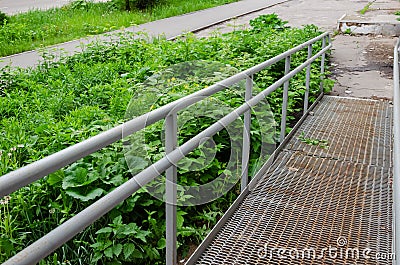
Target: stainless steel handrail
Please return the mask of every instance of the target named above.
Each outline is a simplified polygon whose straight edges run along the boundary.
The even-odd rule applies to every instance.
[[[393,212],[394,232],[393,241],[395,257],[394,264],[400,265],[400,198],[400,142],[400,77],[399,64],[400,42],[400,38],[395,45],[394,54],[393,81],[394,79],[393,102],[393,124],[394,128],[393,151],[393,167]]]
[[[245,113],[248,121],[251,109],[276,89],[283,85],[287,94],[289,80],[305,68],[310,71],[309,65],[314,62],[317,58],[321,57],[321,65],[324,69],[325,61],[325,54],[332,47],[328,33],[325,33],[258,65],[226,79],[219,83],[185,97],[151,112],[147,113],[128,122],[40,160],[29,165],[0,177],[0,197],[4,196],[92,153],[104,147],[144,128],[162,119],[166,119],[166,139],[167,155],[85,209],[26,248],[4,263],[5,265],[16,264],[35,264],[73,237],[134,193],[141,187],[151,181],[167,170],[167,179],[176,181],[176,171],[175,164],[198,146],[206,138],[211,137]],[[246,82],[246,90],[250,93],[253,75],[261,71],[284,58],[288,66],[285,76],[254,97],[247,95],[245,103],[179,147],[176,147],[176,139],[173,134],[176,130],[176,113],[181,110],[242,80],[251,80]],[[171,222],[176,216],[176,205],[166,204],[167,218],[167,264],[176,264],[176,222]],[[295,53],[305,48],[312,49],[312,45],[322,39],[322,49],[290,72],[290,56]],[[173,201],[176,196],[174,189],[167,185],[167,192],[166,197]],[[244,156],[243,165],[248,165],[248,150],[243,149]],[[242,188],[247,185],[247,180],[242,179]],[[286,127],[286,120],[282,119],[281,127]],[[249,122],[245,122],[245,130],[248,130]],[[307,96],[309,88],[309,82],[306,83]],[[287,105],[287,97],[284,97],[284,106]],[[241,174],[247,174],[247,169]]]

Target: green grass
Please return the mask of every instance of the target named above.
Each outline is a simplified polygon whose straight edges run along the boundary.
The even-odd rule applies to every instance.
[[[375,1],[376,3],[376,0],[372,1],[371,1],[366,4],[363,9],[359,11],[360,13],[360,14],[364,15],[366,12],[370,10],[370,8]]]
[[[122,11],[117,7],[111,3],[93,3],[81,1],[72,3],[61,8],[56,8],[45,11],[36,10],[10,17],[5,25],[0,26],[0,56],[5,56],[35,49],[41,47],[64,42],[90,35],[94,35],[156,20],[199,10],[237,1],[238,0],[201,0],[197,1],[175,0],[167,0],[164,4],[157,6],[150,10],[143,11],[135,10],[130,12]]]

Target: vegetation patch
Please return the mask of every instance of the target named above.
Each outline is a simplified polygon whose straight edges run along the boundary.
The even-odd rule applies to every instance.
[[[4,174],[79,142],[122,123],[128,106],[134,96],[140,94],[149,77],[174,65],[186,62],[201,61],[217,62],[226,66],[229,71],[215,70],[210,78],[203,80],[192,80],[188,83],[178,83],[166,93],[161,85],[154,95],[162,95],[156,103],[143,111],[149,111],[225,78],[232,69],[245,70],[321,34],[317,27],[310,25],[301,28],[289,28],[274,15],[267,15],[252,21],[253,28],[222,34],[216,33],[208,38],[197,38],[190,33],[172,42],[162,38],[150,40],[143,36],[123,34],[119,43],[93,44],[84,52],[54,63],[49,59],[36,68],[27,70],[4,68],[0,73],[0,175]],[[97,198],[111,191],[132,177],[125,161],[122,142],[118,142],[12,194],[0,201],[0,262],[4,261],[89,205]],[[163,264],[165,253],[165,204],[146,193],[145,189],[141,189],[47,258],[40,264]],[[185,257],[189,246],[200,242],[240,192],[236,185],[231,191],[215,201],[199,206],[179,207],[177,220],[180,257]],[[195,185],[211,181],[225,170],[230,148],[227,132],[223,130],[214,137],[217,153],[207,166],[194,173],[180,169],[178,178],[180,184]],[[288,108],[289,121],[293,121],[296,115],[302,111],[305,88],[305,70],[291,79]],[[266,128],[253,118],[251,133],[252,144],[250,174],[254,173],[260,163],[259,155],[263,142],[259,132],[265,130],[270,137],[267,141],[273,149],[276,137],[272,128]],[[149,161],[157,161],[163,153],[162,136],[158,131],[160,125],[156,124],[145,131],[145,144]],[[263,90],[283,76],[286,63],[282,61],[255,75],[255,93]],[[203,130],[215,121],[205,118],[201,118],[183,125],[179,138],[180,144]],[[233,109],[243,103],[243,94],[236,86],[220,92],[216,98]],[[310,100],[314,101],[319,91],[320,77],[320,60],[312,64]],[[279,123],[282,103],[282,88],[267,98],[271,109],[275,115],[275,122]],[[293,69],[307,59],[307,48],[291,57]],[[190,154],[192,164],[205,156],[197,149]],[[322,45],[319,41],[313,50],[315,54]],[[331,82],[326,81],[325,89],[331,88]],[[169,83],[180,79],[170,77]]]
[[[321,147],[319,148],[325,149],[329,148],[329,145],[327,140],[312,138],[306,138],[304,133],[303,131],[297,139],[304,143],[309,145],[316,146]]]
[[[360,11],[359,10],[360,14],[364,15],[365,13],[369,11],[374,2],[376,2],[376,0],[375,0],[368,2]]]
[[[41,47],[64,42],[87,36],[94,35],[140,24],[160,19],[183,14],[224,4],[238,1],[236,0],[208,0],[190,1],[182,0],[144,1],[140,0],[134,1],[116,0],[103,3],[95,3],[84,0],[77,0],[61,8],[55,8],[45,11],[35,10],[7,17],[0,13],[0,57],[35,49]],[[125,2],[130,3],[129,10],[126,10]]]

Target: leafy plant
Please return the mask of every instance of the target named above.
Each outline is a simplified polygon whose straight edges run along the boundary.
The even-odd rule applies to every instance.
[[[11,198],[10,196],[5,196],[4,198],[0,200],[0,229],[1,233],[0,240],[0,258],[3,256],[7,257],[8,256],[12,253],[13,248],[12,244],[14,240],[14,236],[15,232],[14,233],[13,223],[15,222],[10,211],[9,205]]]
[[[112,223],[96,232],[97,236],[97,242],[91,245],[91,246],[95,251],[92,261],[94,263],[102,259],[110,260],[115,263],[121,263],[118,261],[129,261],[133,258],[143,258],[142,248],[140,244],[133,243],[136,239],[140,239],[142,243],[147,243],[147,239],[151,232],[143,230],[135,223],[123,224],[122,216],[120,215],[113,219]]]
[[[312,138],[306,138],[304,132],[302,132],[298,138],[300,141],[309,145],[317,146],[323,149],[325,149],[329,148],[329,145],[327,140],[316,139]]]
[[[250,21],[250,27],[251,25],[253,31],[259,32],[265,30],[272,30],[270,29],[277,30],[284,30],[287,26],[285,25],[289,22],[288,21],[284,21],[279,18],[277,14],[273,13],[274,14],[262,15]]]
[[[157,5],[161,4],[164,1],[160,0],[113,0],[112,3],[113,5],[118,6],[119,6],[121,10],[130,11],[134,10],[132,9],[144,10],[152,8]]]
[[[143,10],[151,8],[162,3],[162,0],[133,0],[133,3],[135,7],[141,10]],[[126,0],[124,1],[128,1],[130,0]]]
[[[92,3],[85,0],[76,0],[72,2],[66,7],[75,10],[86,10],[86,11],[90,8],[90,4],[92,4]]]
[[[348,35],[352,34],[352,32],[351,28],[347,28],[343,33],[344,34],[348,34]]]
[[[4,12],[0,11],[0,27],[6,24],[8,19],[8,17]]]

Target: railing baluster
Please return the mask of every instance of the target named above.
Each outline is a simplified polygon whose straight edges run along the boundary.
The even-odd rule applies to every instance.
[[[304,99],[304,109],[303,114],[307,112],[308,108],[309,94],[310,85],[311,67],[311,63],[307,66],[306,73],[306,89]],[[311,58],[312,54],[312,45],[311,43],[308,47],[308,53],[307,60]]]
[[[242,171],[241,188],[241,192],[246,188],[248,181],[249,155],[250,157],[250,136],[251,114],[251,110],[248,110],[244,115],[244,128],[243,133],[242,166]],[[245,101],[249,101],[252,97],[253,85],[253,77],[252,75],[247,78],[246,77],[246,82]]]
[[[177,169],[175,165],[166,170],[166,265],[177,265],[177,229],[176,225],[177,213],[177,208],[176,204],[177,200],[177,191],[176,187],[177,177]],[[165,149],[167,154],[173,151],[177,146],[177,113],[172,113],[166,117],[165,128]]]
[[[321,78],[320,87],[320,92],[323,93],[324,93],[324,85],[323,83],[325,71],[325,58],[326,56],[324,52],[321,57],[321,65],[320,80]],[[324,49],[326,46],[326,37],[323,37],[322,40],[322,48],[320,49]]]
[[[393,127],[394,131],[393,150],[393,182],[392,186],[393,190],[393,211],[394,221],[393,250],[395,254],[395,260],[392,264],[400,265],[400,178],[400,134],[400,71],[399,60],[400,38],[395,46],[394,53],[394,60],[393,77],[394,81],[393,106]]]
[[[288,100],[288,96],[289,84],[290,80],[287,80],[284,84],[283,99],[282,108],[281,127],[280,139],[280,143],[282,143],[285,137],[286,133],[286,124],[287,114]],[[285,75],[287,75],[290,71],[291,56],[287,56],[285,60]]]

